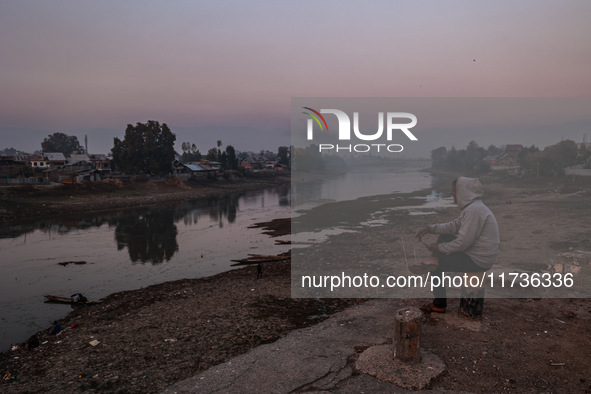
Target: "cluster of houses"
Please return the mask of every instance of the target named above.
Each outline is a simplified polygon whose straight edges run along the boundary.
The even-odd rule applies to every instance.
[[[61,153],[48,152],[26,155],[0,156],[0,183],[11,184],[58,182],[65,183],[79,183],[87,181],[99,181],[111,176],[112,170],[111,160],[106,154],[93,154],[75,153],[68,155]],[[220,162],[205,160],[197,162],[183,162],[178,154],[172,164],[173,174],[183,179],[213,179],[223,176],[230,177],[238,174],[238,170],[223,170]],[[244,172],[278,171],[288,171],[288,167],[281,164],[269,155],[248,154],[238,160],[238,165]]]
[[[183,162],[178,159],[175,159],[172,166],[173,174],[183,180],[191,179],[194,180],[198,180],[215,178],[223,174],[221,167],[221,163],[214,161],[202,160],[198,163],[194,162]]]
[[[104,154],[93,154],[75,153],[68,155],[58,152],[49,152],[29,155],[0,156],[0,183],[33,183],[53,181],[68,183],[74,183],[86,181],[98,181],[111,174],[111,159]]]
[[[524,147],[521,145],[516,144],[512,145],[507,145],[505,150],[501,155],[495,156],[487,156],[482,160],[490,166],[490,171],[505,171],[512,174],[520,174],[522,171],[520,165],[519,155],[523,151]],[[587,176],[591,176],[591,169],[589,169],[589,164],[591,164],[591,143],[584,142],[576,144],[579,150],[585,150],[589,153],[587,156],[586,163],[576,165],[564,169],[566,175],[577,174]]]
[[[247,171],[257,172],[262,171],[285,171],[289,170],[289,166],[284,165],[277,160],[269,160],[264,158],[260,156],[253,155],[247,157],[243,159],[239,159],[239,167],[240,167]]]
[[[223,176],[228,177],[232,177],[238,174],[238,170],[223,170],[220,162],[207,160],[201,160],[198,162],[182,162],[178,156],[173,163],[173,174],[178,177],[184,180],[189,179],[196,180],[211,179]],[[276,160],[270,160],[264,156],[251,154],[243,158],[238,159],[238,167],[247,173],[270,172],[284,172],[289,171],[289,167],[280,163]]]
[[[492,171],[505,171],[514,172],[520,170],[519,157],[519,153],[524,149],[522,145],[514,144],[507,145],[504,153],[499,156],[488,156],[483,159],[484,162],[489,165]]]

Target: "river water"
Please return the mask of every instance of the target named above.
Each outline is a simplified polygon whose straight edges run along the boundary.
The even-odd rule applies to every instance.
[[[248,253],[277,254],[288,250],[289,246],[276,246],[270,237],[248,227],[256,223],[291,216],[293,202],[294,212],[331,201],[344,201],[372,195],[409,192],[433,187],[430,174],[418,171],[428,166],[429,162],[417,162],[410,165],[394,165],[381,171],[369,168],[353,170],[342,176],[298,186],[298,201],[292,201],[291,188],[287,185],[256,191],[245,192],[219,198],[183,202],[149,209],[129,209],[95,215],[55,218],[13,226],[0,227],[0,338],[0,350],[7,350],[10,343],[22,342],[35,332],[49,327],[52,321],[63,317],[71,310],[69,305],[44,304],[44,294],[67,296],[79,291],[89,299],[96,300],[115,292],[135,289],[172,280],[210,276],[231,269],[231,260],[245,258]]]

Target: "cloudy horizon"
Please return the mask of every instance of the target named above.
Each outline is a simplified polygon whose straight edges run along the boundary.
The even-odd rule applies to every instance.
[[[16,2],[0,0],[0,147],[31,151],[41,148],[42,139],[57,131],[77,136],[81,143],[88,134],[90,152],[108,153],[114,137],[122,138],[126,125],[155,120],[167,124],[177,136],[176,149],[185,141],[194,142],[204,153],[219,140],[240,150],[274,150],[290,143],[290,106],[292,97],[591,97],[591,80],[588,76],[591,54],[586,41],[591,3],[584,1],[501,1],[490,3],[463,1],[387,2],[315,2],[223,1],[207,3],[187,1],[124,2],[112,1],[93,2],[24,0]],[[515,143],[531,137],[515,134],[471,138],[481,145]],[[465,147],[469,141],[463,133],[451,133],[444,139],[450,146]],[[565,136],[560,131],[544,137],[558,143],[563,137],[582,141],[581,131]]]

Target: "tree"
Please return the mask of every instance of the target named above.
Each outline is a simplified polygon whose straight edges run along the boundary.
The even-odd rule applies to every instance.
[[[214,147],[214,148],[209,149],[205,159],[209,161],[217,161],[218,159],[218,149]]]
[[[316,145],[311,145],[305,148],[297,148],[293,151],[292,162],[292,168],[294,168],[298,171],[308,172],[309,171],[320,171],[325,170],[326,164]]]
[[[492,144],[488,146],[487,152],[488,154],[493,155],[500,155],[503,151],[501,148],[497,147],[493,144]]]
[[[121,171],[128,173],[166,174],[170,172],[172,163],[174,159],[174,144],[176,137],[164,122],[161,126],[159,122],[150,120],[146,123],[138,123],[134,126],[128,123],[123,141],[115,137],[112,151],[114,165]]]
[[[289,166],[290,165],[290,161],[289,148],[286,146],[280,146],[278,149],[278,153],[279,163],[283,165]]]
[[[228,145],[225,150],[226,156],[226,169],[233,170],[238,168],[238,160],[237,160],[234,147],[232,145]]]
[[[228,169],[227,154],[224,150],[219,157],[219,161],[222,169]]]
[[[18,154],[16,149],[11,147],[12,148],[6,148],[0,151],[0,155],[13,156]]]
[[[80,144],[76,136],[69,136],[61,132],[57,132],[44,139],[41,145],[43,153],[52,152],[60,152],[66,154],[70,154],[73,152],[83,152],[84,150]]]
[[[523,151],[527,151],[521,158],[521,164],[529,173],[541,176],[559,176],[564,174],[564,168],[571,165],[575,164],[577,159],[577,144],[570,140],[566,140],[547,147],[542,152],[533,146]]]
[[[183,153],[181,157],[181,160],[186,163],[187,162],[196,162],[201,160],[202,156],[195,143],[183,142],[181,146],[183,151]]]
[[[477,169],[481,163],[486,151],[481,150],[478,145],[475,141],[470,141],[467,146],[465,156],[465,160],[463,168],[469,170]]]
[[[447,153],[447,149],[444,147],[440,147],[431,151],[432,166],[435,167],[441,165],[444,161]]]

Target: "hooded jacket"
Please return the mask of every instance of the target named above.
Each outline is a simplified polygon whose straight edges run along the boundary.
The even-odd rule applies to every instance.
[[[456,200],[461,212],[459,217],[447,223],[428,225],[430,232],[436,234],[458,234],[453,241],[439,244],[439,249],[442,253],[447,254],[458,252],[465,252],[480,268],[489,269],[496,261],[500,245],[498,226],[495,216],[481,200],[483,193],[483,186],[477,178],[458,177],[456,184]]]

